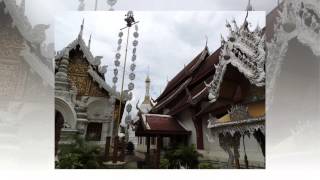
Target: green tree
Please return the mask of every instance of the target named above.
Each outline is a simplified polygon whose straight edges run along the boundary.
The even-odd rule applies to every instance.
[[[198,168],[199,162],[198,158],[202,155],[198,153],[194,145],[188,146],[187,146],[180,145],[175,148],[170,149],[166,152],[164,157],[169,160],[169,167],[167,168],[171,168],[176,169],[184,167],[185,168],[189,168],[193,169],[194,168]]]
[[[58,161],[56,161],[56,168],[67,169],[92,169],[99,168],[101,161],[100,159],[101,149],[98,145],[93,145],[87,142],[82,138],[78,136],[76,136],[74,142],[69,145],[62,146],[59,153],[58,154]]]

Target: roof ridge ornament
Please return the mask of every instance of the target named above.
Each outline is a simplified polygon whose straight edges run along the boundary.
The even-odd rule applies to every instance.
[[[83,34],[84,24],[84,19],[83,17],[82,23],[80,27],[80,31],[78,37],[79,39],[82,38]]]
[[[248,27],[249,24],[247,20],[249,11],[248,12],[247,10],[245,19],[241,28],[248,30],[249,30]]]
[[[209,36],[205,35],[206,42],[205,45],[206,49],[207,48],[208,42],[208,37]]]
[[[251,32],[248,28],[248,24],[247,20],[248,16],[248,10],[244,22],[244,24],[238,29],[235,21],[233,27],[232,27],[227,20],[226,26],[229,30],[229,34],[225,41],[223,37],[221,37],[221,49],[219,58],[219,62],[215,66],[215,71],[213,79],[208,85],[205,81],[205,84],[208,89],[209,93],[208,98],[210,103],[215,102],[219,96],[221,82],[223,81],[223,77],[225,73],[227,65],[230,64],[237,68],[239,72],[243,74],[248,79],[250,83],[260,87],[265,85],[265,61],[266,57],[265,44],[265,36],[262,30],[257,29]]]
[[[91,45],[91,41],[92,35],[91,33],[89,38],[88,45],[88,49],[90,50]]]
[[[248,0],[248,5],[247,3],[246,11],[253,11],[253,6],[251,4],[251,0]]]

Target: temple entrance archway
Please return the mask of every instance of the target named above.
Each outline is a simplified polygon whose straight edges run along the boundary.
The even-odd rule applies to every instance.
[[[64,124],[64,120],[63,116],[60,111],[55,110],[55,155],[57,154],[58,146],[58,144],[60,140],[61,133],[61,129],[62,129]]]
[[[76,129],[76,122],[77,124],[76,117],[76,113],[72,106],[67,103],[67,102],[60,98],[55,98],[55,155],[57,154],[58,146],[59,142],[61,138],[61,134],[63,129],[67,129],[74,130]]]
[[[64,100],[60,98],[55,98],[55,110],[60,112],[64,118],[64,128],[72,129],[76,129],[77,118],[75,110],[73,109],[71,105]]]

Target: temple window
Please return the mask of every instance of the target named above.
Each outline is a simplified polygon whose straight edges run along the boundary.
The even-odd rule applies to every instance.
[[[102,125],[102,123],[89,123],[87,127],[86,140],[93,141],[100,141],[101,137]]]

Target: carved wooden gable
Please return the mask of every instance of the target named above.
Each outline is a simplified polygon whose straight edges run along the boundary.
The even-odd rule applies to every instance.
[[[70,59],[68,69],[68,75],[71,82],[77,89],[78,93],[78,96],[89,96],[104,97],[108,96],[108,92],[107,92],[102,88],[100,88],[98,83],[93,81],[93,78],[88,74],[89,65],[88,61],[83,57],[83,53],[79,50],[78,46],[75,50],[71,50],[70,53]]]
[[[21,50],[25,48],[24,44],[24,40],[17,28],[12,26],[12,19],[9,14],[4,13],[5,4],[2,2],[0,2],[0,20],[1,24],[0,29],[0,88],[1,86],[0,93],[0,99],[18,99],[22,97],[24,93],[25,82],[29,69],[27,64],[25,63],[20,55]]]
[[[3,2],[0,2],[0,20],[1,24],[0,29],[0,46],[1,50],[0,51],[0,55],[1,59],[4,58],[19,60],[21,59],[20,55],[20,51],[25,47],[23,43],[24,43],[24,40],[17,28],[12,26],[13,21],[9,14],[5,14],[4,11],[5,6]]]

